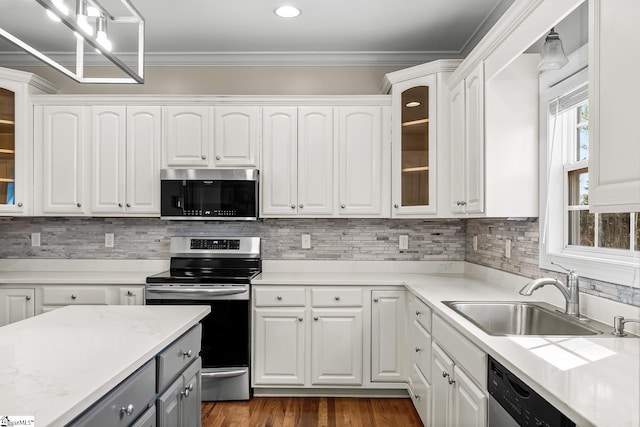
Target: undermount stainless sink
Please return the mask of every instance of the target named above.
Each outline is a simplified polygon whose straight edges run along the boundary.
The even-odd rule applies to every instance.
[[[590,336],[602,334],[607,326],[592,320],[581,321],[559,312],[552,305],[540,302],[481,302],[443,301],[443,303],[467,319],[488,334],[496,336],[517,335],[548,335],[571,336]]]

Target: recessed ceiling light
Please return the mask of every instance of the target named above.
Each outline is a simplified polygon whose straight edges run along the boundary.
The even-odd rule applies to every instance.
[[[297,8],[292,6],[286,5],[288,6],[282,6],[275,9],[274,12],[277,16],[285,18],[294,18],[300,15],[301,13],[300,9]]]
[[[421,103],[416,101],[411,101],[413,102],[408,102],[406,105],[406,107],[412,108],[421,105]]]

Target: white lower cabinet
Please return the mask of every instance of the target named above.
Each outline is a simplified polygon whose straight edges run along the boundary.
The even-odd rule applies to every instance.
[[[312,310],[313,321],[311,329],[312,342],[311,347],[311,356],[312,384],[317,385],[341,384],[346,385],[362,385],[363,379],[363,353],[362,308],[341,309],[316,309]]]
[[[408,385],[408,391],[413,402],[415,408],[420,418],[425,426],[431,426],[430,417],[432,405],[432,387],[429,381],[424,376],[418,366],[414,364],[411,368],[407,381]],[[435,424],[434,422],[433,426],[444,426],[444,424]],[[434,403],[433,408],[437,408]]]
[[[35,308],[34,289],[16,288],[0,288],[0,326],[2,326],[34,316]]]
[[[431,425],[436,426],[469,427],[483,427],[487,425],[487,407],[488,399],[486,389],[486,355],[437,316],[434,317],[432,352],[432,406]]]
[[[254,317],[253,324],[252,385],[257,388],[338,388],[403,390],[406,386],[406,355],[405,290],[379,290],[358,286],[253,286]]]
[[[256,355],[252,371],[255,384],[274,384],[300,386],[305,385],[305,319],[306,313],[304,308],[271,308],[265,309],[259,308],[254,311],[254,351]]]

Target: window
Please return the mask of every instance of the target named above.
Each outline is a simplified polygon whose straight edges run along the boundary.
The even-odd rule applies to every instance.
[[[587,77],[587,57],[585,48],[569,61],[565,69],[541,74],[540,81],[540,134],[541,138],[540,167],[541,180],[540,251],[540,268],[562,271],[557,265],[575,270],[579,275],[600,280],[628,285],[636,281],[638,260],[640,256],[640,213],[595,214],[589,212],[589,107]]]

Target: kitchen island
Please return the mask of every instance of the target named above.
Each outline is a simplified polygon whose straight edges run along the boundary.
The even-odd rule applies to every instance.
[[[144,365],[151,361],[165,348],[188,331],[210,312],[209,306],[68,306],[0,328],[0,413],[4,415],[34,416],[36,426],[64,426],[93,405],[98,400]]]

